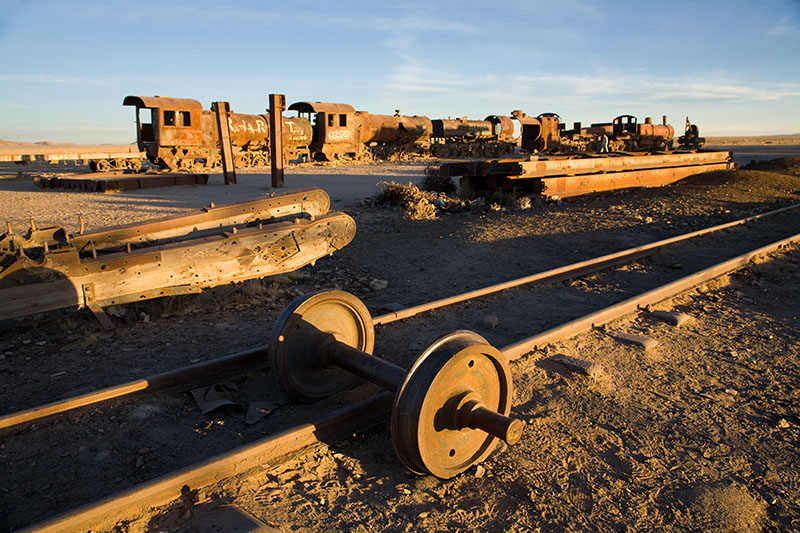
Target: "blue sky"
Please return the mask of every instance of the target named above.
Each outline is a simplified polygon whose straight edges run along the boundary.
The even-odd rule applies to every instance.
[[[601,122],[623,113],[660,118],[664,113],[680,135],[686,114],[708,135],[800,134],[800,0],[728,1],[502,1],[339,1],[335,2],[205,1],[46,1],[0,0],[0,138],[5,140],[91,143],[125,143],[135,141],[133,109],[121,105],[125,95],[162,95],[198,99],[206,109],[213,100],[228,100],[236,113],[261,113],[268,106],[268,93],[285,93],[289,102],[315,100],[349,103],[358,109],[381,114],[419,114],[434,118],[465,116],[478,119],[520,108],[532,115],[557,111],[565,121]]]

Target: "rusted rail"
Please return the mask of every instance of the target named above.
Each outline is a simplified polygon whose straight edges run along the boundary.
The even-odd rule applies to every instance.
[[[158,478],[43,522],[31,526],[22,531],[49,532],[67,532],[97,530],[111,530],[120,516],[168,503],[179,496],[184,485],[194,490],[275,462],[284,457],[320,442],[328,442],[367,429],[384,421],[392,405],[393,397],[390,393],[381,393],[362,402],[334,412],[312,423],[299,425],[279,433]]]
[[[157,374],[144,378],[78,395],[0,417],[0,429],[9,428],[27,422],[44,418],[52,415],[69,411],[81,407],[94,404],[146,390],[152,392],[165,389],[191,381],[201,385],[205,382],[212,382],[232,372],[239,372],[243,366],[252,371],[266,366],[268,361],[268,348],[263,346],[196,364]]]
[[[621,317],[638,309],[673,297],[693,287],[747,265],[754,257],[771,252],[796,242],[800,241],[800,233],[745,253],[727,261],[718,264],[618,303],[504,347],[500,351],[510,360],[515,360],[554,341],[570,337]]]
[[[32,526],[25,531],[69,531],[99,529],[114,523],[122,516],[143,511],[148,508],[165,504],[178,498],[184,485],[195,490],[276,461],[281,458],[300,451],[316,443],[327,441],[338,436],[368,429],[386,420],[392,401],[391,393],[382,393],[361,403],[338,411],[312,424],[301,425],[165,476]],[[764,246],[624,301],[505,347],[500,351],[511,361],[551,342],[569,337],[603,323],[622,317],[644,305],[653,304],[675,296],[697,285],[745,266],[756,256],[775,251],[791,243],[800,242],[800,233]]]
[[[523,285],[537,283],[550,283],[572,278],[636,260],[656,252],[662,247],[714,232],[719,231],[798,208],[800,204],[793,205],[726,223],[665,239],[637,247],[575,263],[517,279],[434,301],[378,316],[373,319],[373,324],[384,324],[410,317],[421,313]]]
[[[385,324],[411,317],[424,312],[452,305],[526,284],[538,283],[543,284],[576,277],[635,260],[653,253],[665,246],[800,208],[800,203],[647,244],[539,273],[412,307],[373,318],[373,324]],[[0,430],[85,406],[124,396],[144,390],[153,391],[190,381],[201,376],[208,378],[231,372],[251,364],[265,363],[268,353],[268,346],[261,346],[253,349],[195,365],[191,365],[85,394],[71,397],[0,417]],[[115,243],[121,236],[112,234],[104,237]],[[166,225],[162,231],[168,231]],[[195,220],[196,225],[202,220]]]

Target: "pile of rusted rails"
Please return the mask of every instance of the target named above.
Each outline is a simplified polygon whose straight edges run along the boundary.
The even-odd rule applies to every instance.
[[[392,395],[381,393],[365,401],[345,408],[312,423],[300,425],[178,471],[153,480],[32,526],[31,531],[67,531],[111,528],[119,519],[134,519],[148,509],[169,504],[177,500],[185,489],[198,490],[259,468],[264,468],[279,463],[282,459],[321,442],[330,442],[345,435],[367,430],[385,421],[392,404]],[[671,298],[720,276],[747,266],[755,257],[770,253],[800,241],[800,233],[745,253],[562,325],[504,347],[499,352],[508,360],[514,360],[533,352],[549,343],[568,338],[577,334],[613,321],[639,309]]]
[[[102,172],[114,169],[139,169],[145,157],[144,153],[139,151],[136,145],[65,146],[48,146],[30,146],[4,147],[0,148],[0,162],[12,162],[20,164],[44,163],[57,164],[64,162],[73,162],[77,164],[88,164],[93,171]]]
[[[143,391],[153,392],[191,382],[195,383],[200,378],[213,381],[242,369],[255,369],[265,365],[269,352],[268,346],[260,346],[252,349],[212,360],[180,368],[94,391],[85,393],[13,413],[0,416],[0,430],[85,406],[97,404],[112,399]],[[712,233],[735,227],[800,208],[800,203],[661,240],[523,277],[509,281],[377,316],[372,319],[373,324],[380,325],[402,320],[426,312],[524,285],[552,283],[585,275],[637,260],[655,253],[667,246]]]
[[[109,322],[101,307],[195,292],[218,285],[279,274],[298,269],[342,248],[354,238],[356,225],[352,218],[342,212],[328,212],[330,201],[327,193],[318,189],[305,189],[248,202],[217,207],[211,206],[191,215],[170,217],[69,236],[61,226],[31,227],[25,238],[10,231],[0,237],[0,327],[14,325],[27,317],[60,310],[90,308],[107,327]]]
[[[730,152],[699,151],[691,152],[653,153],[632,155],[625,153],[534,156],[524,159],[505,159],[444,164],[440,166],[441,176],[460,177],[462,189],[480,193],[485,191],[538,194],[545,198],[560,198],[625,188],[662,186],[698,173],[735,168]]]
[[[41,188],[54,188],[92,192],[114,192],[143,189],[187,185],[207,185],[209,174],[169,173],[134,173],[126,174],[121,171],[92,174],[82,174],[35,178],[35,184]]]

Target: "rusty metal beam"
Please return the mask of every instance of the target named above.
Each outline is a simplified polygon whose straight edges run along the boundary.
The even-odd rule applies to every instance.
[[[31,526],[22,531],[53,532],[80,531],[113,529],[114,524],[121,518],[148,508],[166,504],[179,497],[184,486],[194,490],[275,462],[284,457],[320,442],[329,442],[370,428],[386,420],[393,402],[393,394],[386,392],[377,395],[357,404],[338,410],[312,423],[296,426],[287,430],[158,478],[43,522]]]
[[[0,429],[10,428],[21,424],[85,406],[94,404],[142,391],[154,392],[190,382],[199,386],[219,379],[225,375],[240,371],[244,368],[255,371],[268,365],[268,347],[263,346],[196,364],[183,367],[110,387],[105,388],[9,414],[0,417]]]
[[[32,230],[28,240],[10,233],[0,237],[0,299],[5,303],[0,310],[0,326],[13,325],[14,321],[34,314],[70,308],[82,308],[87,304],[82,287],[93,283],[95,302],[100,306],[121,304],[157,297],[200,292],[204,288],[292,271],[340,249],[351,241],[355,234],[355,222],[347,214],[336,212],[315,215],[319,207],[329,205],[329,199],[323,191],[312,190],[259,201],[229,206],[218,211],[169,219],[69,237],[58,226]],[[299,214],[307,205],[311,206],[309,218],[279,219],[272,216]],[[255,211],[268,217],[254,216]]]
[[[121,171],[84,175],[36,178],[36,185],[42,188],[58,188],[63,189],[96,192],[113,192],[184,185],[206,185],[208,181],[208,174],[182,173],[125,174]]]
[[[269,94],[269,120],[270,142],[271,164],[271,184],[273,188],[284,187],[284,164],[283,141],[283,119],[282,114],[285,108],[285,96],[281,94]]]
[[[378,316],[373,319],[373,325],[384,324],[407,318],[431,310],[451,305],[523,285],[551,283],[566,279],[570,279],[617,265],[627,263],[655,253],[662,247],[696,237],[726,229],[795,209],[800,208],[800,203],[786,207],[669,238],[651,243],[564,266],[490,286]]]
[[[237,184],[229,124],[230,118],[230,106],[228,102],[220,101],[218,102],[212,102],[212,110],[215,114],[223,172],[225,184]]]
[[[746,266],[756,256],[771,252],[792,243],[800,241],[800,233],[745,253],[731,259],[618,303],[504,347],[500,351],[510,360],[515,360],[554,341],[570,337],[599,326],[642,308],[675,296],[699,284]]]

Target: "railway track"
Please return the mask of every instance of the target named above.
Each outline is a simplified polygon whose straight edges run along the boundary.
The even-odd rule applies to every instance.
[[[152,392],[194,382],[208,383],[229,377],[246,368],[250,371],[265,367],[269,351],[268,346],[262,346],[201,363],[180,368],[91,392],[66,398],[21,411],[0,416],[0,430],[79,408],[93,405],[113,399],[144,391]],[[638,260],[653,254],[665,247],[798,209],[800,204],[789,206],[676,236],[651,243],[508,281],[498,284],[376,316],[372,320],[375,325],[387,324],[415,316],[422,313],[453,305],[524,285],[553,283],[574,278]]]
[[[380,414],[386,410],[386,395],[381,395],[324,417],[314,423],[292,428],[241,449],[208,460],[199,465],[171,474],[37,526],[54,530],[69,530],[86,527],[108,517],[109,510],[132,509],[157,505],[175,497],[183,485],[194,487],[244,472],[259,464],[269,464],[318,440],[330,440],[368,427],[381,420]],[[799,235],[793,235],[749,251],[734,258],[701,270],[617,303],[504,347],[501,351],[509,359],[516,359],[548,343],[607,322],[644,306],[669,298],[709,279],[747,264],[756,255],[763,254],[797,240]],[[373,321],[378,324],[410,317],[417,313],[449,305],[482,295],[527,283],[568,279],[627,261],[639,259],[664,246],[725,228],[715,227],[661,242],[569,266],[540,275],[532,276],[504,284],[377,317]],[[170,386],[203,372],[199,367],[166,373],[153,379],[141,380],[138,385],[128,385],[100,392],[97,396],[81,399],[92,403],[113,397],[110,390],[126,394],[133,391]],[[264,356],[264,349],[260,348],[203,365],[204,370],[229,371],[227,364],[237,365],[246,360],[254,360]],[[55,412],[37,408],[28,411],[26,415],[19,413],[2,418],[5,427],[32,421]],[[741,220],[721,226],[727,228],[746,223]],[[797,207],[792,206],[769,215],[778,215]],[[746,219],[752,221],[763,218],[766,214]],[[377,416],[363,417],[364,413]]]

